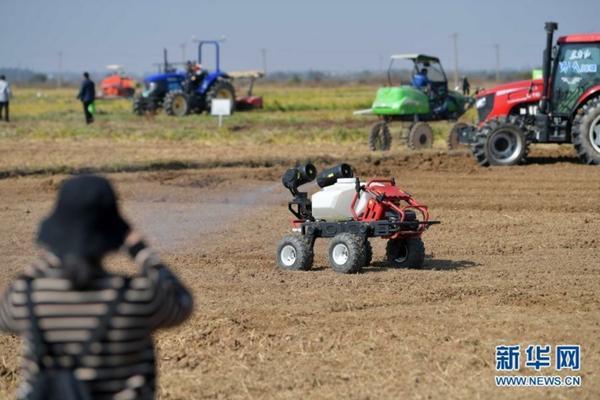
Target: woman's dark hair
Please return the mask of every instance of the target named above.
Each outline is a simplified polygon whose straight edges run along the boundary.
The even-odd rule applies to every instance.
[[[70,280],[75,290],[82,290],[87,288],[93,280],[104,272],[103,268],[102,268],[100,259],[86,258],[68,254],[61,259],[61,265],[66,279]]]
[[[120,248],[123,244],[130,229],[128,224],[119,213],[116,194],[108,180],[99,176],[89,175],[82,175],[67,180],[61,186],[55,206],[50,215],[43,220],[38,231],[38,242],[45,248],[60,259],[66,275],[73,281],[76,287],[82,288],[89,284],[90,280],[102,273],[101,260],[107,254]]]

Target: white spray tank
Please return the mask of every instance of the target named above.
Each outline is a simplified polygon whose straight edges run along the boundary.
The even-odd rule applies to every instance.
[[[352,219],[351,203],[356,193],[357,182],[357,178],[349,177],[335,178],[343,173],[331,174],[330,170],[326,170],[320,175],[317,181],[318,185],[322,187],[320,191],[315,193],[311,196],[312,208],[312,215],[316,220],[336,221]],[[366,209],[368,202],[372,195],[362,190],[360,196],[355,206],[355,210],[358,216]],[[364,181],[359,183],[364,186]],[[325,179],[322,175],[327,175]]]
[[[311,196],[312,208],[313,217],[318,220],[321,219],[329,221],[347,220],[353,217],[350,206],[356,192],[356,178],[340,178],[332,185],[325,187]]]

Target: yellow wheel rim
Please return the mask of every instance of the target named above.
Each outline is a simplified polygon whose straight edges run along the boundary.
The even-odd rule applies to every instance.
[[[217,92],[216,97],[216,98],[223,99],[232,99],[232,96],[230,91],[226,89],[221,89]]]
[[[184,110],[185,108],[185,101],[183,97],[179,96],[177,96],[173,101],[173,110],[176,112],[180,112]]]

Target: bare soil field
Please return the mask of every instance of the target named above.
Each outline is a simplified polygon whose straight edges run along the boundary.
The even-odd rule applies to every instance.
[[[326,265],[326,241],[317,241],[315,265],[312,271],[295,273],[278,271],[275,264],[275,245],[289,230],[288,195],[278,180],[290,162],[289,153],[257,148],[249,150],[255,158],[224,148],[184,147],[176,158],[191,161],[177,169],[108,173],[120,193],[125,214],[148,238],[195,293],[196,313],[184,326],[158,334],[160,366],[159,390],[163,399],[386,399],[600,399],[600,274],[598,252],[600,245],[600,169],[574,163],[569,149],[535,149],[530,165],[508,168],[479,168],[467,153],[435,151],[411,154],[396,152],[377,157],[348,148],[314,144],[294,154],[315,160],[319,168],[348,159],[360,176],[395,176],[399,185],[430,207],[433,218],[443,221],[424,235],[427,259],[423,270],[388,269],[384,264],[384,241],[374,240],[374,265],[355,275],[336,274]],[[22,150],[13,142],[4,142],[2,167],[7,173],[0,183],[0,252],[3,262],[0,289],[36,256],[33,240],[39,219],[48,212],[63,174],[21,176],[11,157],[21,160],[41,157],[39,152],[54,149],[51,142]],[[581,388],[525,389],[496,388],[494,380],[494,347],[503,344],[581,344]],[[11,398],[17,385],[19,339],[3,335],[0,339],[0,398]],[[91,164],[110,172],[109,164],[142,155],[137,144],[119,147],[121,153],[95,151]],[[103,146],[101,141],[72,143],[55,147],[71,153],[71,167],[90,164],[77,146]],[[135,272],[126,259],[117,255],[108,260],[112,270]],[[160,148],[154,147],[156,151],[139,163],[160,159]],[[212,158],[237,162],[207,162]]]

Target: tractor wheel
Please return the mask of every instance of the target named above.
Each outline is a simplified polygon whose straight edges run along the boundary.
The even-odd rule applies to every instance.
[[[189,100],[186,94],[180,91],[170,91],[165,97],[163,105],[166,114],[179,117],[187,115],[189,112]]]
[[[366,267],[370,265],[372,261],[373,255],[373,251],[372,246],[368,239],[366,240],[365,241],[365,246],[364,257],[363,266]]]
[[[231,101],[231,113],[235,112],[235,101],[236,97],[234,88],[230,81],[219,79],[211,86],[206,95],[206,111],[210,113],[212,101],[214,99],[227,99]]]
[[[313,262],[314,254],[312,245],[305,237],[298,235],[288,235],[283,238],[279,244],[277,250],[277,264],[281,269],[290,270],[300,270],[305,271],[311,269]]]
[[[140,96],[136,96],[133,100],[132,105],[133,113],[139,116],[143,116],[146,112],[146,102],[144,97]]]
[[[411,126],[408,136],[407,144],[410,149],[415,150],[431,148],[433,141],[433,133],[431,128],[428,123],[422,122],[418,122]]]
[[[389,128],[386,121],[380,121],[375,124],[372,129],[369,136],[369,147],[371,151],[378,151],[376,150],[386,151],[390,149],[391,141],[391,137],[390,133]]]
[[[359,272],[366,260],[366,256],[365,239],[355,234],[347,233],[342,233],[336,235],[331,239],[328,252],[329,258],[329,262],[333,270],[340,273],[350,273]]]
[[[386,254],[389,265],[395,268],[413,268],[420,269],[423,265],[425,254],[424,243],[420,237],[403,239],[401,238],[388,240],[386,247]]]
[[[472,151],[478,162],[482,166],[497,165],[501,166],[516,165],[525,161],[527,154],[527,142],[525,130],[521,121],[516,118],[509,118],[501,117],[487,122],[476,134],[474,142],[471,146]]]
[[[469,124],[461,122],[456,122],[453,126],[450,131],[447,142],[449,150],[456,150],[462,148],[468,148],[468,146],[460,143],[459,139],[461,131],[469,127]]]
[[[573,122],[572,131],[572,140],[578,155],[583,163],[590,164],[600,165],[600,98],[595,98],[588,102],[582,107],[578,111]]]

